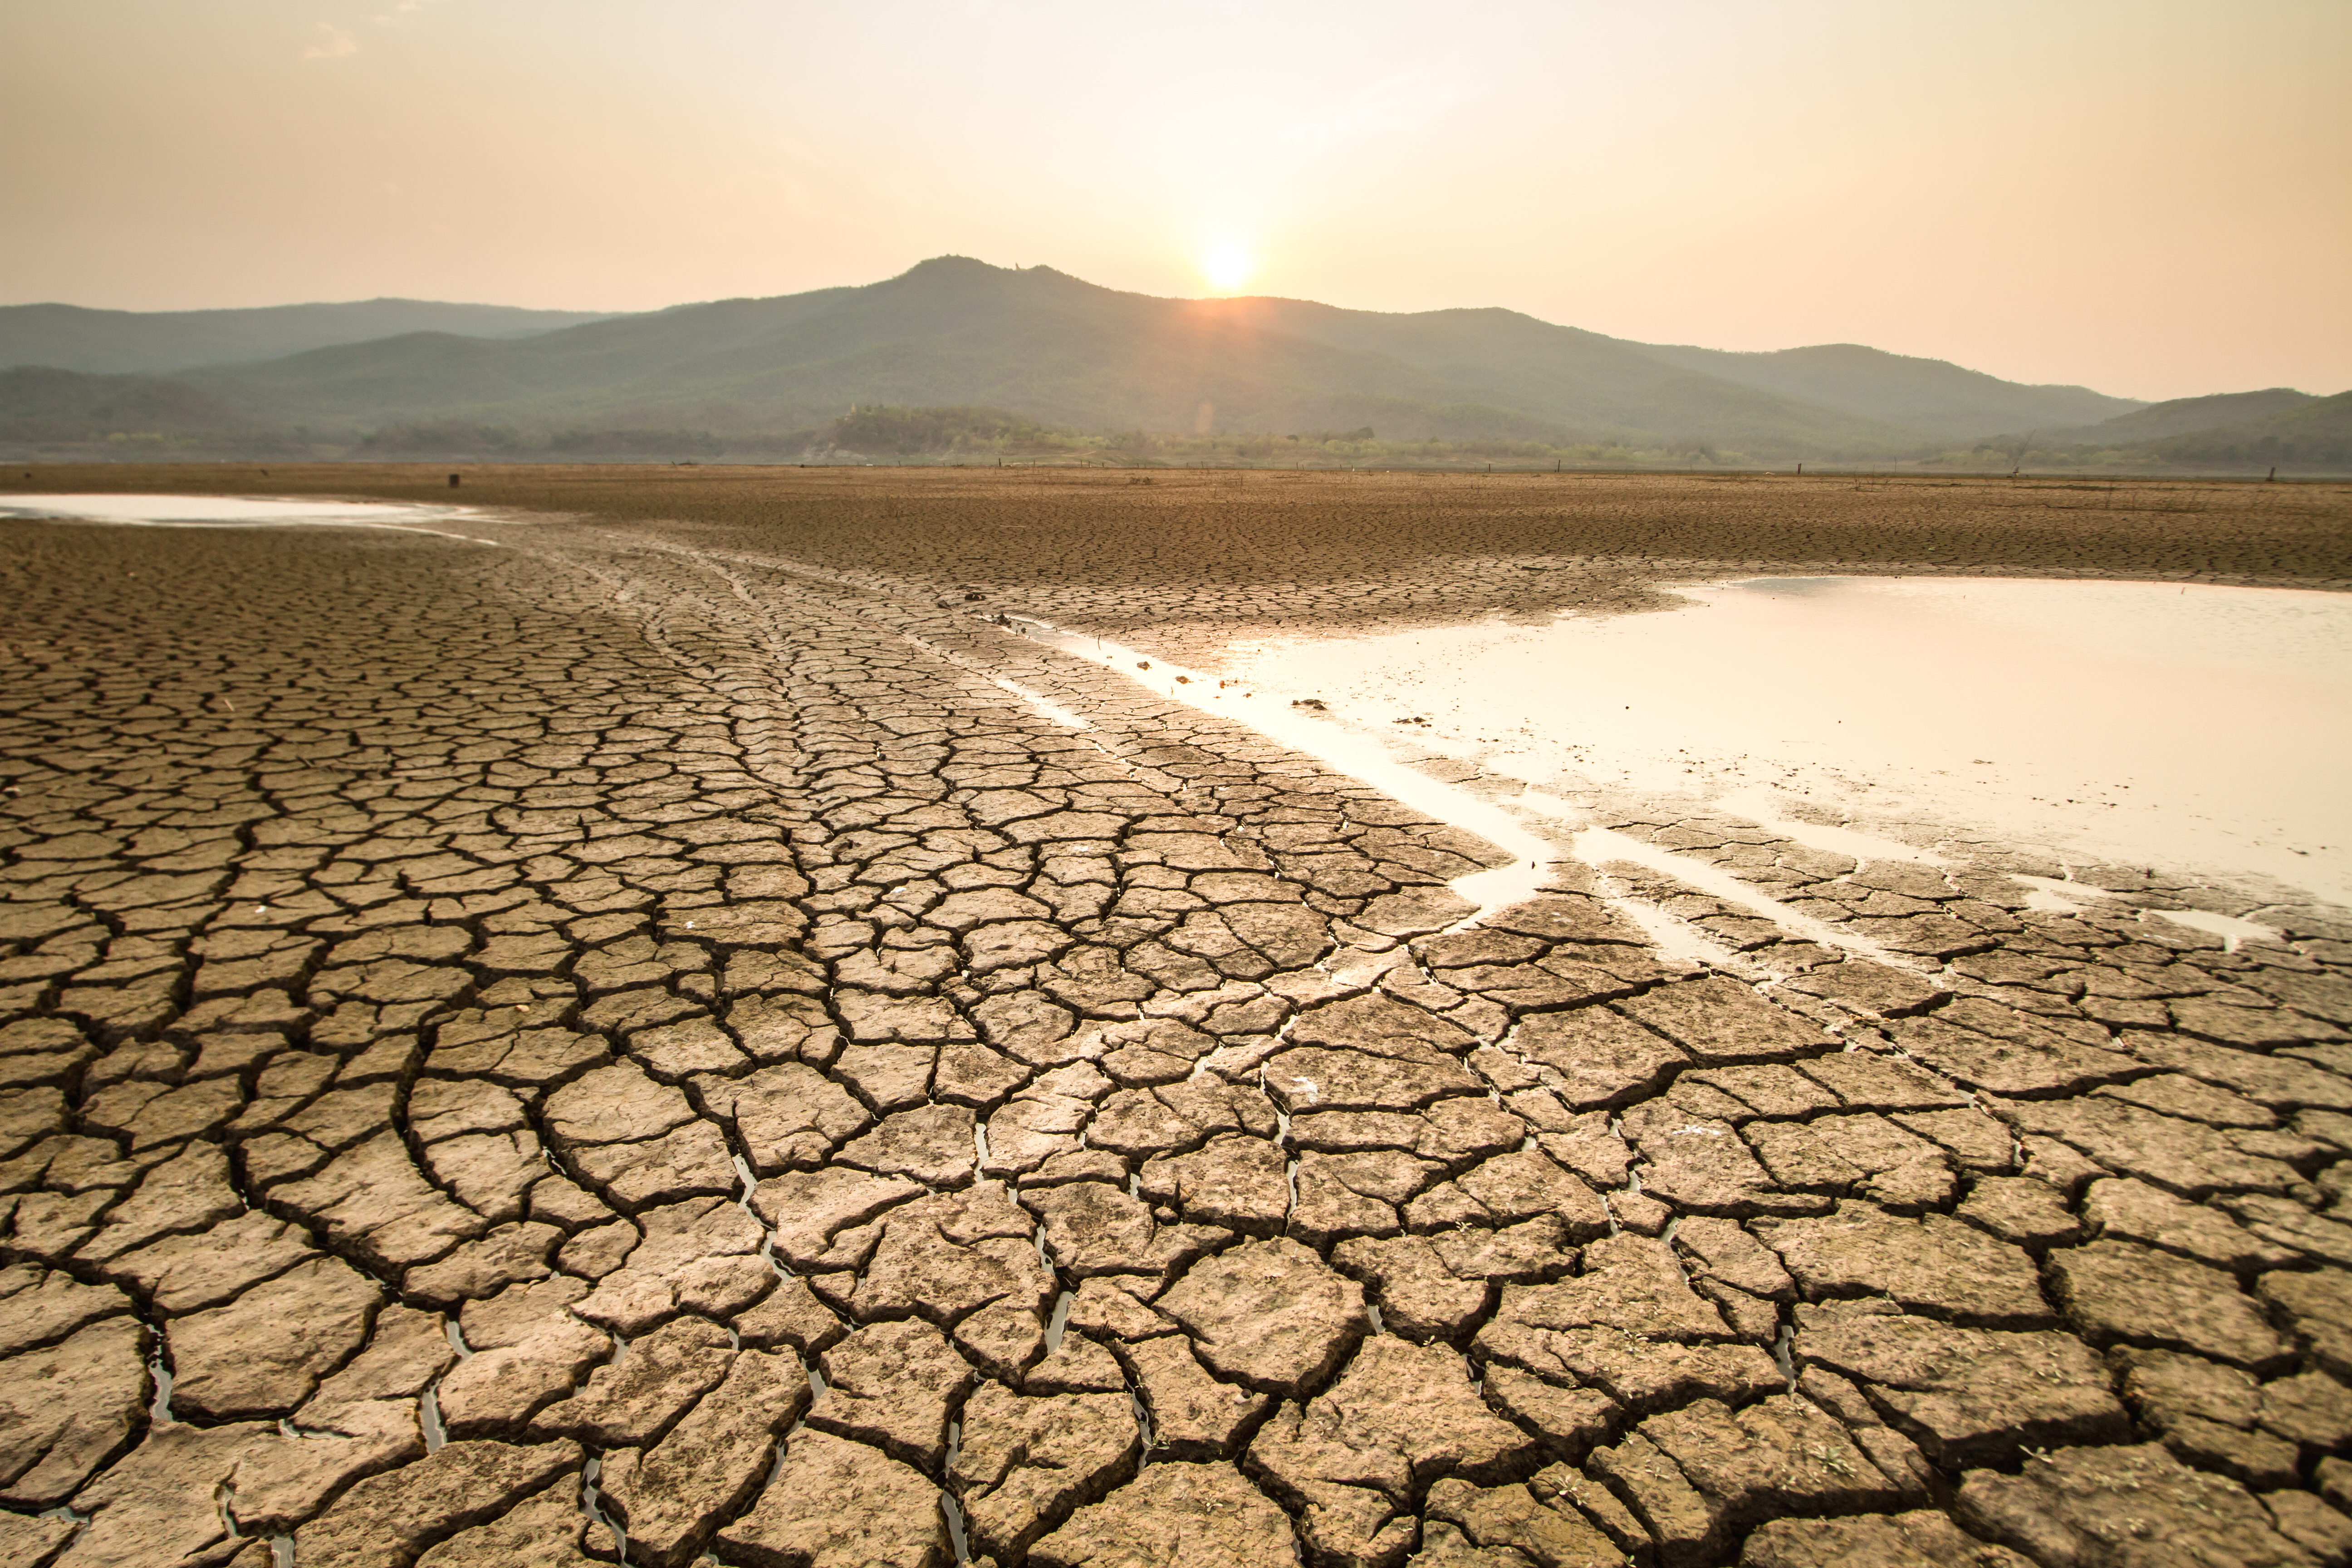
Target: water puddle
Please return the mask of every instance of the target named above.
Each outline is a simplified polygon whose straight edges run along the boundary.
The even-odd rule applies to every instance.
[[[1255,693],[1249,707],[1279,713],[1307,698],[1325,703],[1325,723],[1369,747],[1391,735],[1530,784],[1529,805],[1596,788],[1713,805],[1812,844],[1872,858],[1937,859],[1910,845],[1921,831],[2050,851],[2072,864],[2102,861],[2231,879],[2263,877],[2341,905],[2352,898],[2352,594],[2137,583],[1966,578],[1808,577],[1717,583],[1678,588],[1691,602],[1675,611],[1524,626],[1497,622],[1372,637],[1303,637],[1235,644],[1224,679]],[[1318,745],[1301,746],[1389,790],[1398,764],[1378,778]],[[1843,827],[1808,826],[1825,814]]]
[[[427,503],[331,501],[299,498],[259,498],[138,494],[23,494],[0,498],[0,517],[148,527],[199,528],[306,527],[328,526],[373,528],[429,534],[496,546],[499,542],[432,524],[478,524],[490,519],[482,509]]]
[[[153,1390],[149,1414],[152,1419],[160,1423],[169,1423],[174,1419],[172,1410],[172,1392],[174,1377],[172,1368],[164,1358],[164,1338],[158,1333],[150,1352],[148,1369]]]
[[[2146,916],[2224,938],[2226,951],[2235,953],[2245,942],[2278,942],[2283,934],[2278,929],[2246,920],[2202,910],[2147,910]]]
[[[2061,914],[2081,914],[2094,909],[2099,901],[2113,897],[2107,890],[2068,880],[2017,874],[2010,879],[2026,889],[2026,907],[2036,911]]]

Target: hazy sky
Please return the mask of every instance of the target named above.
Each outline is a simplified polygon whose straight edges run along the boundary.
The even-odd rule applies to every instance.
[[[1253,264],[1240,289],[1391,311],[1491,303],[1624,337],[1754,350],[1842,340],[2149,399],[2285,384],[2326,394],[2352,387],[2352,14],[2347,0],[1614,1],[1609,4],[997,3],[539,0],[5,0],[0,31],[0,300],[171,310],[389,295],[614,310],[876,280],[941,252],[1056,268],[1108,286],[1160,294],[1209,293],[1208,258]]]

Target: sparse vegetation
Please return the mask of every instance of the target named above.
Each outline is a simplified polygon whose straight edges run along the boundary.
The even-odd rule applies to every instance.
[[[870,406],[854,409],[830,427],[829,445],[843,451],[882,456],[1002,455],[1009,450],[1055,450],[1055,434],[1033,419],[995,408],[966,406],[914,407]]]

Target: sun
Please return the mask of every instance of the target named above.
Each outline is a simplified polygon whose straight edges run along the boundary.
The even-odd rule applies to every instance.
[[[1255,259],[1244,246],[1235,241],[1223,241],[1212,246],[1201,262],[1202,271],[1213,287],[1221,292],[1234,293],[1249,279],[1255,269]]]

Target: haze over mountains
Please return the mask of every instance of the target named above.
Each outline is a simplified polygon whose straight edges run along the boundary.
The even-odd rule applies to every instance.
[[[2150,405],[2080,387],[2021,385],[1951,364],[1844,343],[1754,354],[1631,342],[1494,308],[1386,314],[1279,299],[1167,300],[1104,289],[1046,268],[1004,268],[940,257],[880,283],[612,317],[407,301],[144,315],[49,306],[0,307],[0,365],[50,367],[0,371],[0,438],[36,443],[103,438],[110,431],[203,433],[295,429],[343,435],[424,424],[522,430],[703,431],[718,437],[807,443],[856,405],[976,405],[1070,429],[1183,434],[1374,432],[1384,442],[1487,440],[1732,450],[1763,458],[1890,457],[2038,430],[2118,447],[2296,416],[2311,399],[2284,390]]]
[[[352,302],[309,304],[242,310],[140,312],[46,304],[0,307],[0,366],[37,365],[83,372],[164,374],[198,366],[272,359],[314,349],[418,332],[442,332],[488,338],[520,337],[604,319],[607,314],[388,299]]]

